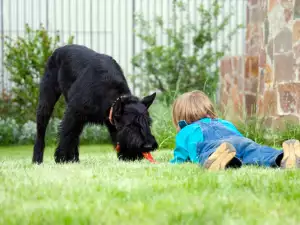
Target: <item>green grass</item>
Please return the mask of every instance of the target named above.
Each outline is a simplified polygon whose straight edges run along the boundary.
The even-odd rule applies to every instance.
[[[284,171],[276,169],[267,169],[251,167],[245,167],[240,169],[217,172],[207,172],[195,165],[190,164],[180,165],[169,165],[168,160],[173,156],[171,151],[158,151],[153,156],[162,163],[156,165],[150,164],[146,161],[138,163],[123,163],[118,161],[110,146],[81,146],[81,164],[56,165],[53,161],[53,148],[46,148],[45,164],[39,166],[31,165],[31,146],[18,146],[14,147],[0,147],[0,224],[31,224],[55,225],[64,224],[128,224],[132,225],[169,224],[239,224],[299,224],[300,218],[300,171]]]

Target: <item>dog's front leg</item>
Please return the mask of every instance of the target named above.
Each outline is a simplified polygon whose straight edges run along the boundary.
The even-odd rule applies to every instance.
[[[117,144],[117,131],[114,125],[113,125],[108,121],[106,121],[105,124],[108,130],[110,135],[111,141],[114,147],[115,148]]]
[[[61,123],[59,138],[59,144],[54,155],[55,161],[56,163],[75,162],[79,162],[79,153],[78,149],[79,141],[79,137],[83,129],[85,122],[82,115],[78,112],[69,108],[68,108],[65,113],[64,117]]]

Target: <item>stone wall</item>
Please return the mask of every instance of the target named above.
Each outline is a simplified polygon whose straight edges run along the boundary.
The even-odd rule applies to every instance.
[[[300,0],[248,0],[247,13],[246,41],[245,45],[246,49],[245,55],[233,57],[226,57],[221,61],[220,76],[221,85],[220,98],[222,108],[228,112],[227,115],[233,115],[234,119],[238,119],[253,115],[266,118],[266,125],[273,127],[281,127],[283,120],[291,120],[299,123],[300,119],[300,79],[299,75],[300,71]]]

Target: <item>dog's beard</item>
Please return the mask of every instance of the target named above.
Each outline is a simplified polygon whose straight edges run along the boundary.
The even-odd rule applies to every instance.
[[[136,131],[131,128],[127,127],[125,127],[123,128],[118,133],[118,138],[120,145],[121,151],[128,152],[137,153],[141,153],[142,151],[143,140],[141,139],[141,135]]]

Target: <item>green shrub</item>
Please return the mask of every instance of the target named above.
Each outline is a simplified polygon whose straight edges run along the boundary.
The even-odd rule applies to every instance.
[[[22,124],[17,123],[15,119],[9,118],[0,118],[0,145],[28,144],[33,144],[35,139],[36,131],[36,123],[30,120]],[[175,135],[175,129],[173,128],[172,121],[170,115],[170,108],[164,105],[160,104],[154,104],[151,108],[151,115],[153,118],[153,125],[152,130],[161,148],[168,148],[172,149],[174,147]],[[84,129],[81,135],[80,144],[101,144],[110,143],[110,137],[106,127],[102,126],[88,124]],[[59,126],[61,120],[57,118],[52,118],[49,122],[47,129],[46,138],[46,143],[52,145],[57,143],[57,138]]]
[[[0,144],[3,145],[9,145],[13,144],[18,143],[18,138],[20,133],[19,130],[20,127],[17,123],[15,119],[9,118],[1,119],[0,117]]]
[[[250,118],[243,122],[235,124],[239,131],[245,136],[261,144],[278,147],[280,148],[283,141],[292,138],[300,138],[300,126],[298,125],[287,124],[287,128],[282,131],[276,131],[269,129],[264,126],[264,120],[254,117]],[[150,108],[150,112],[153,119],[152,131],[158,142],[160,149],[174,149],[175,145],[175,139],[176,131],[172,124],[171,111],[171,107],[165,105],[160,103],[154,103]],[[9,118],[0,118],[0,145],[27,144],[33,144],[36,130],[36,123],[33,121],[28,121],[23,124],[18,124],[15,119]],[[110,143],[109,133],[105,127],[94,125],[87,125],[83,130],[80,141],[81,144],[101,144]],[[46,139],[47,145],[55,145],[57,141],[58,128],[61,120],[56,118],[50,120],[47,130]]]
[[[39,89],[39,81],[41,76],[43,75],[47,59],[59,45],[60,37],[57,33],[54,37],[51,37],[45,28],[41,25],[39,29],[35,30],[31,29],[28,25],[25,25],[25,32],[24,36],[20,36],[15,39],[11,39],[10,37],[5,37],[4,62],[5,67],[11,75],[9,79],[13,82],[12,93],[12,101],[14,109],[18,113],[14,115],[17,121],[21,122],[25,122],[29,120],[35,121],[35,117],[38,99]],[[60,118],[63,114],[64,106],[62,99],[60,99],[55,108],[53,115]],[[70,37],[67,42],[69,43],[73,43],[73,37]]]
[[[139,80],[144,81],[137,84],[145,94],[153,90],[157,90],[162,94],[158,97],[169,105],[175,96],[184,92],[196,89],[205,91],[208,95],[212,96],[216,93],[219,71],[216,65],[217,61],[224,55],[224,51],[229,47],[225,44],[220,51],[212,49],[212,45],[219,38],[220,32],[226,28],[230,21],[231,15],[226,16],[220,23],[216,22],[221,13],[221,6],[218,0],[213,1],[210,7],[206,8],[202,4],[198,7],[197,14],[198,20],[193,22],[187,18],[187,22],[181,24],[179,27],[175,25],[180,18],[179,13],[183,14],[185,18],[189,16],[188,4],[185,4],[181,1],[173,1],[173,15],[171,19],[172,23],[168,21],[163,21],[161,17],[156,17],[153,27],[153,21],[146,21],[141,14],[136,16],[136,34],[141,40],[146,48],[132,58],[132,64],[136,69],[136,73],[131,76],[132,82]],[[167,35],[169,45],[162,45],[157,42],[157,35],[156,30],[160,30]],[[232,36],[242,26],[237,26],[232,29],[226,38],[230,40]]]
[[[81,135],[81,139],[80,143],[83,144],[101,144],[110,143],[110,138],[108,130],[107,131],[106,127],[97,125],[89,124],[84,129]]]
[[[15,103],[12,102],[12,97],[11,93],[7,92],[6,90],[2,90],[2,93],[0,95],[0,115],[4,115],[8,116],[13,117],[13,118],[18,117],[18,112],[15,106]]]
[[[171,115],[171,107],[167,106],[163,104],[159,104],[155,103],[150,108],[150,110],[151,116],[153,120],[152,129],[153,134],[156,138],[160,149],[168,148],[169,149],[173,149],[175,146],[175,139],[176,131],[174,127],[173,126]]]
[[[28,121],[23,124],[18,124],[15,119],[11,118],[0,118],[0,145],[5,145],[28,144],[33,144],[36,136],[36,123],[33,121]],[[81,137],[80,144],[99,144],[110,143],[110,138],[107,129],[104,127],[92,125],[87,125],[84,129]],[[47,128],[46,139],[46,145],[57,145],[57,138],[59,125],[62,120],[55,118],[50,120]]]
[[[262,144],[267,142],[266,134],[268,134],[272,136],[273,134],[272,130],[269,129],[264,126],[264,119],[255,117],[250,117],[239,123],[236,123],[235,125],[240,132],[246,137],[253,140],[254,141]]]

